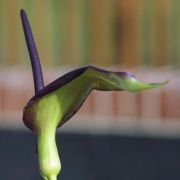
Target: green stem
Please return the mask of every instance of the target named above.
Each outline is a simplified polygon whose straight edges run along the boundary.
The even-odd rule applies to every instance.
[[[51,177],[46,180],[57,180],[57,176],[51,176]]]
[[[37,136],[38,140],[38,151],[39,165],[41,173],[45,180],[57,180],[57,175],[59,174],[61,167],[60,161],[56,144],[55,138],[56,128],[47,126],[49,127],[47,128],[43,128]]]

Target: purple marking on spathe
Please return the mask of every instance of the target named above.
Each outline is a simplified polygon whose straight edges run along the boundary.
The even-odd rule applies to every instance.
[[[23,28],[26,41],[30,57],[31,61],[32,69],[33,73],[34,83],[35,93],[37,93],[44,88],[44,84],[43,77],[42,73],[41,66],[39,58],[36,47],[33,36],[30,25],[28,19],[24,10],[21,10],[20,12]]]
[[[118,75],[122,77],[134,77],[134,75],[132,73],[128,72],[123,72],[115,71],[111,71],[107,70],[92,66],[89,66],[89,67],[94,69],[100,72],[105,73],[109,73],[107,74],[112,73],[113,73]]]
[[[81,67],[83,68],[76,69],[67,73],[54,81],[48,85],[43,88],[42,90],[35,94],[36,95],[32,97],[29,102],[30,103],[37,99],[38,99],[62,87],[76,78],[82,74],[89,68],[94,69],[100,72],[108,74],[113,73],[114,73],[121,77],[122,78],[129,77],[133,77],[135,76],[131,73],[127,72],[115,72],[106,70],[92,66],[87,66],[85,67]]]
[[[69,72],[57,79],[48,85],[46,86],[40,91],[31,98],[29,102],[31,102],[48,94],[62,87],[73,80],[74,79],[79,76],[83,73],[85,72],[85,70],[89,67],[83,67],[78,69],[77,69]]]

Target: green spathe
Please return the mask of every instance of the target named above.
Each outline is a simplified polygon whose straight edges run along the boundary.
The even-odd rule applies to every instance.
[[[89,67],[85,72],[60,88],[58,88],[48,94],[34,100],[25,107],[23,119],[26,125],[30,128],[37,134],[38,140],[38,153],[40,170],[43,177],[45,177],[49,180],[55,180],[57,176],[60,171],[61,167],[55,140],[55,135],[57,127],[62,124],[66,121],[78,110],[92,90],[113,91],[111,90],[120,91],[138,92],[147,89],[156,88],[161,86],[167,83],[167,81],[162,83],[152,84],[146,84],[139,81],[133,76],[128,74],[121,74],[114,72],[110,72],[100,71],[93,67]]]

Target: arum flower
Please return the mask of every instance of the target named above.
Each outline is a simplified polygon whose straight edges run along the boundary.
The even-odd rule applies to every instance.
[[[61,166],[57,148],[55,139],[56,129],[61,126],[76,113],[92,90],[111,91],[121,91],[138,92],[147,89],[156,88],[161,86],[167,83],[167,82],[147,84],[142,82],[138,81],[133,74],[126,72],[114,72],[106,70],[91,66],[84,67],[71,71],[44,87],[43,78],[41,67],[38,55],[29,23],[26,15],[24,10],[21,10],[21,17],[25,36],[29,52],[32,65],[34,81],[35,91],[35,95],[32,97],[24,108],[23,117],[24,124],[37,135],[38,142],[37,149],[39,161],[40,172],[44,179],[49,180],[56,180],[61,168]]]

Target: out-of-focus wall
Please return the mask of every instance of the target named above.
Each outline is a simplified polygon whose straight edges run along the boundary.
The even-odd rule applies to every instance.
[[[90,122],[89,124],[95,123],[100,126],[117,127],[118,123],[122,127],[147,127],[171,129],[180,129],[180,92],[179,80],[180,52],[179,48],[180,42],[180,24],[179,22],[180,12],[178,8],[180,4],[178,0],[85,0],[74,0],[44,1],[36,0],[28,1],[22,0],[12,1],[0,0],[0,120],[0,126],[7,124],[11,125],[22,124],[21,118],[22,114],[22,110],[28,99],[33,96],[33,84],[30,69],[29,57],[24,39],[19,13],[21,8],[25,9],[27,13],[32,27],[45,76],[46,82],[50,82],[68,70],[79,66],[91,64],[117,70],[126,70],[134,72],[139,79],[149,82],[154,82],[169,79],[170,83],[163,88],[143,92],[136,94],[132,94],[125,92],[118,93],[112,92],[93,92],[74,119],[84,119],[77,125]]]
[[[45,67],[59,67],[73,65],[80,65],[92,63],[98,65],[106,66],[113,65],[117,66],[122,65],[135,66],[139,65],[156,66],[171,66],[176,67],[180,65],[180,55],[179,51],[180,37],[179,33],[180,29],[179,20],[180,13],[178,9],[180,2],[177,0],[112,0],[72,0],[46,1],[35,0],[29,1],[21,0],[13,1],[0,0],[0,52],[1,65],[27,65],[29,57],[26,49],[20,20],[19,13],[20,9],[24,8],[27,12],[33,31],[36,41],[38,49],[42,62]]]

